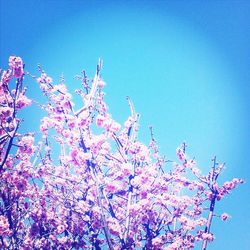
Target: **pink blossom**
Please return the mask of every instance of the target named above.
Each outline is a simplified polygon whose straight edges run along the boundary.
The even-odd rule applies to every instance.
[[[60,248],[71,249],[93,247],[99,248],[130,249],[140,248],[151,249],[187,249],[194,248],[196,242],[203,240],[212,241],[215,237],[210,233],[205,233],[200,227],[206,228],[207,207],[227,194],[244,180],[236,178],[219,186],[216,179],[222,165],[214,167],[207,176],[202,176],[193,158],[189,159],[183,147],[177,148],[176,153],[181,163],[176,163],[161,156],[152,132],[150,147],[139,141],[136,134],[138,123],[132,106],[131,115],[124,124],[123,128],[108,112],[108,107],[104,101],[103,80],[98,80],[96,92],[89,89],[93,80],[86,77],[85,72],[78,78],[82,81],[83,89],[76,91],[86,102],[81,112],[75,111],[71,95],[64,84],[52,84],[52,79],[39,67],[41,75],[37,80],[46,98],[46,103],[37,105],[47,114],[41,121],[40,131],[34,133],[24,132],[9,133],[10,129],[14,130],[21,121],[18,110],[32,103],[21,88],[22,78],[17,81],[20,85],[9,92],[7,86],[12,74],[16,77],[21,77],[23,69],[21,58],[13,56],[9,61],[11,70],[3,72],[0,87],[0,124],[0,159],[1,165],[0,186],[2,213],[0,217],[0,247],[26,249],[39,248],[43,249]],[[220,216],[222,220],[228,219],[229,215],[225,213]],[[37,147],[34,138],[40,137]],[[97,72],[95,79],[100,77]]]
[[[9,59],[9,65],[10,67],[13,71],[13,76],[18,78],[22,76],[23,72],[23,66],[22,59],[19,57],[14,56],[10,56]]]
[[[119,236],[121,232],[121,228],[119,223],[116,219],[112,218],[108,218],[110,219],[107,219],[107,221],[110,231],[111,234],[115,236]]]
[[[27,235],[24,239],[23,245],[25,248],[23,249],[28,249],[26,248],[31,249],[32,249],[33,244],[33,240],[32,237],[28,236]]]
[[[157,159],[160,157],[159,152],[154,152],[153,156],[156,160]]]
[[[32,102],[31,101],[31,100],[26,97],[26,96],[21,93],[18,98],[17,101],[16,105],[18,109],[20,109],[27,106],[30,106]]]
[[[121,126],[120,124],[116,122],[112,122],[110,127],[110,131],[113,133],[116,133],[120,130]]]
[[[51,147],[47,146],[45,147],[45,151],[47,151],[47,152],[51,150]]]
[[[203,233],[202,235],[202,239],[205,240],[210,241],[208,242],[212,242],[214,239],[215,238],[213,234],[209,233]]]
[[[180,160],[182,161],[186,160],[186,156],[183,150],[184,149],[182,149],[178,147],[176,150],[177,155]]]
[[[0,107],[0,118],[1,116],[3,120],[4,119],[10,116],[12,116],[13,110],[13,108],[7,107]]]
[[[124,163],[122,166],[122,170],[124,177],[129,177],[132,173],[133,169],[133,165],[129,163]]]
[[[63,236],[63,237],[57,239],[59,243],[60,244],[62,245],[60,246],[66,247],[68,243],[69,238],[67,236]]]
[[[41,83],[42,81],[42,79],[40,77],[36,79],[37,83]]]
[[[32,154],[32,153],[34,149],[33,142],[34,144],[34,138],[31,136],[24,136],[20,142],[18,144],[20,147],[20,152],[23,153]]]
[[[1,77],[1,82],[2,84],[6,84],[10,82],[11,78],[11,70],[8,69],[7,71],[4,70]],[[1,85],[0,87],[1,89]]]
[[[152,244],[155,248],[159,249],[163,246],[161,245],[164,245],[164,243],[160,237],[157,237],[152,240]]]
[[[54,87],[56,91],[59,91],[63,93],[67,93],[67,88],[65,84],[57,84],[59,85],[55,85],[55,87]]]
[[[195,223],[197,224],[195,225],[202,226],[207,222],[207,219],[204,218],[201,218],[197,219]]]
[[[125,128],[127,128],[131,127],[134,122],[135,121],[133,117],[129,117],[125,123],[124,124]]]
[[[192,169],[193,174],[197,175],[201,173],[199,172],[201,172],[198,168],[194,167]]]
[[[62,134],[63,137],[68,138],[69,138],[71,134],[70,130],[66,129],[64,129],[61,134]]]
[[[79,127],[83,126],[87,124],[87,121],[89,116],[89,112],[81,112],[80,115],[79,115],[77,120],[78,124]]]
[[[52,78],[50,77],[46,77],[46,82],[50,84],[51,83],[53,82]]]
[[[13,69],[17,66],[15,65],[19,65],[22,64],[22,59],[19,57],[14,56],[10,56],[9,59],[9,67]]]
[[[3,217],[5,216],[0,215],[0,236],[4,236],[8,233],[9,225],[7,218]]]
[[[17,78],[21,77],[23,74],[23,67],[21,66],[19,67],[17,67],[13,69],[13,76]]]
[[[100,88],[103,88],[106,84],[103,80],[99,79],[98,83],[97,83]]]
[[[227,213],[223,213],[221,216],[221,218],[224,222],[225,221],[230,217]]]
[[[47,76],[47,74],[43,71],[42,70],[41,77],[44,81]]]
[[[107,183],[106,186],[107,191],[111,193],[114,193],[119,190],[119,186],[118,183],[117,183],[113,181],[112,183]]]
[[[52,241],[56,241],[56,235],[52,234],[51,233],[49,237]]]
[[[34,245],[35,245],[36,248],[42,248],[43,245],[43,241],[41,240],[36,240]]]
[[[65,231],[66,227],[65,225],[59,225],[58,224],[57,229],[58,234],[61,234]]]
[[[74,148],[70,151],[70,155],[73,161],[73,159],[75,159],[78,153],[77,154],[77,150],[78,149]]]

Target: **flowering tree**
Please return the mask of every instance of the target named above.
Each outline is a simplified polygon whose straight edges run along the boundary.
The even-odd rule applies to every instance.
[[[185,143],[176,150],[178,162],[167,160],[159,154],[158,147],[150,127],[151,140],[148,146],[137,140],[138,122],[138,115],[135,111],[132,103],[128,98],[131,114],[122,126],[113,119],[105,104],[103,88],[106,83],[100,78],[101,61],[99,61],[94,79],[89,79],[84,71],[75,77],[81,81],[82,88],[74,92],[83,99],[83,108],[75,110],[71,94],[69,94],[63,78],[59,84],[55,84],[39,66],[40,76],[36,77],[26,73],[35,79],[40,86],[42,92],[48,103],[38,106],[48,114],[41,121],[40,132],[18,133],[22,120],[18,115],[19,111],[35,102],[25,95],[27,89],[23,87],[24,69],[21,57],[11,56],[9,60],[10,69],[1,72],[0,93],[0,242],[1,248],[8,249],[137,249],[189,249],[194,247],[196,242],[203,241],[202,249],[206,249],[207,242],[211,242],[214,238],[210,228],[214,212],[215,203],[222,198],[243,181],[236,178],[219,186],[217,180],[224,166],[217,163],[215,156],[212,160],[213,166],[207,175],[202,175],[194,159],[187,156]],[[225,212],[220,219],[225,220],[229,217]],[[40,139],[35,143],[35,137]]]

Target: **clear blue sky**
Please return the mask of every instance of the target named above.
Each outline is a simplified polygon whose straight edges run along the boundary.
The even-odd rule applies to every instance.
[[[249,147],[249,113],[250,76],[249,72],[250,60],[250,1],[224,1],[181,0],[173,1],[131,1],[77,1],[49,0],[23,1],[0,0],[0,67],[6,67],[9,55],[20,55],[26,64],[26,69],[35,74],[38,61],[57,82],[63,71],[68,87],[72,91],[80,86],[72,77],[84,68],[89,76],[93,76],[99,56],[103,59],[104,65],[102,75],[107,84],[105,88],[107,102],[113,117],[120,122],[124,122],[129,113],[126,96],[130,96],[134,103],[137,111],[141,114],[140,127],[140,139],[147,143],[149,139],[148,125],[152,125],[162,153],[175,160],[175,148],[186,139],[189,156],[195,156],[199,166],[205,173],[209,169],[212,157],[216,154],[219,161],[226,162],[227,168],[220,181],[242,176],[247,182],[233,191],[232,195],[216,205],[217,212],[227,212],[233,217],[227,222],[215,221],[211,228],[217,239],[207,248],[212,250],[231,249],[250,249],[250,222]],[[23,114],[26,120],[23,129],[38,128],[40,116],[31,109]],[[39,100],[39,93],[35,82],[26,77],[26,82],[30,87],[27,93]]]

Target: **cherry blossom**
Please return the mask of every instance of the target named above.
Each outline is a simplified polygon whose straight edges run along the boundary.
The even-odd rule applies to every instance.
[[[38,65],[39,77],[24,73],[35,79],[40,88],[45,101],[37,105],[45,113],[36,132],[30,131],[19,133],[22,122],[19,111],[37,102],[27,97],[28,89],[23,88],[24,72],[22,58],[13,55],[9,59],[9,69],[2,71],[0,86],[0,143],[0,247],[8,249],[160,249],[192,249],[202,240],[202,249],[206,249],[207,242],[212,242],[215,238],[210,229],[214,215],[215,205],[241,183],[242,179],[235,178],[221,185],[216,181],[225,164],[218,165],[215,156],[212,160],[212,167],[205,176],[200,170],[194,158],[190,158],[186,151],[187,146],[185,142],[176,149],[177,161],[170,160],[161,155],[152,128],[150,128],[151,140],[147,144],[137,139],[139,116],[136,112],[131,100],[127,98],[131,113],[124,123],[118,123],[108,111],[108,106],[104,100],[104,90],[105,83],[100,76],[102,64],[100,59],[93,79],[87,77],[85,71],[75,77],[81,81],[82,88],[74,92],[82,98],[82,107],[77,109],[73,101],[74,97],[69,93],[63,79],[58,83],[48,76],[42,68]],[[222,221],[228,220],[229,215],[224,212],[221,216]]]

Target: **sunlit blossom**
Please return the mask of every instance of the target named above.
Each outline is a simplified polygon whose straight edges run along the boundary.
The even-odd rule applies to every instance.
[[[23,63],[21,57],[11,56],[9,60],[10,69],[2,72],[0,87],[0,118],[1,122],[0,135],[1,139],[0,150],[1,194],[0,203],[2,207],[0,218],[0,248],[7,249],[66,249],[70,248],[123,249],[143,248],[148,249],[193,249],[198,241],[211,242],[215,238],[213,234],[205,229],[209,221],[207,205],[213,206],[244,180],[235,178],[220,185],[215,177],[225,165],[220,165],[203,176],[194,159],[187,156],[185,143],[176,149],[178,162],[174,162],[161,155],[151,127],[151,140],[149,144],[138,140],[138,117],[130,101],[131,114],[124,123],[118,123],[108,111],[108,107],[104,100],[103,88],[106,83],[99,78],[99,70],[93,79],[78,76],[84,89],[75,91],[84,103],[78,109],[74,106],[73,99],[65,84],[56,84],[39,66],[40,76],[34,77],[40,86],[42,95],[46,98],[46,103],[37,104],[45,114],[40,123],[40,130],[35,132],[19,132],[22,122],[19,111],[35,102],[26,96],[26,89],[22,89],[23,77]],[[20,78],[15,80],[16,88],[10,89],[12,76]],[[230,217],[224,212],[220,219],[224,221]]]

